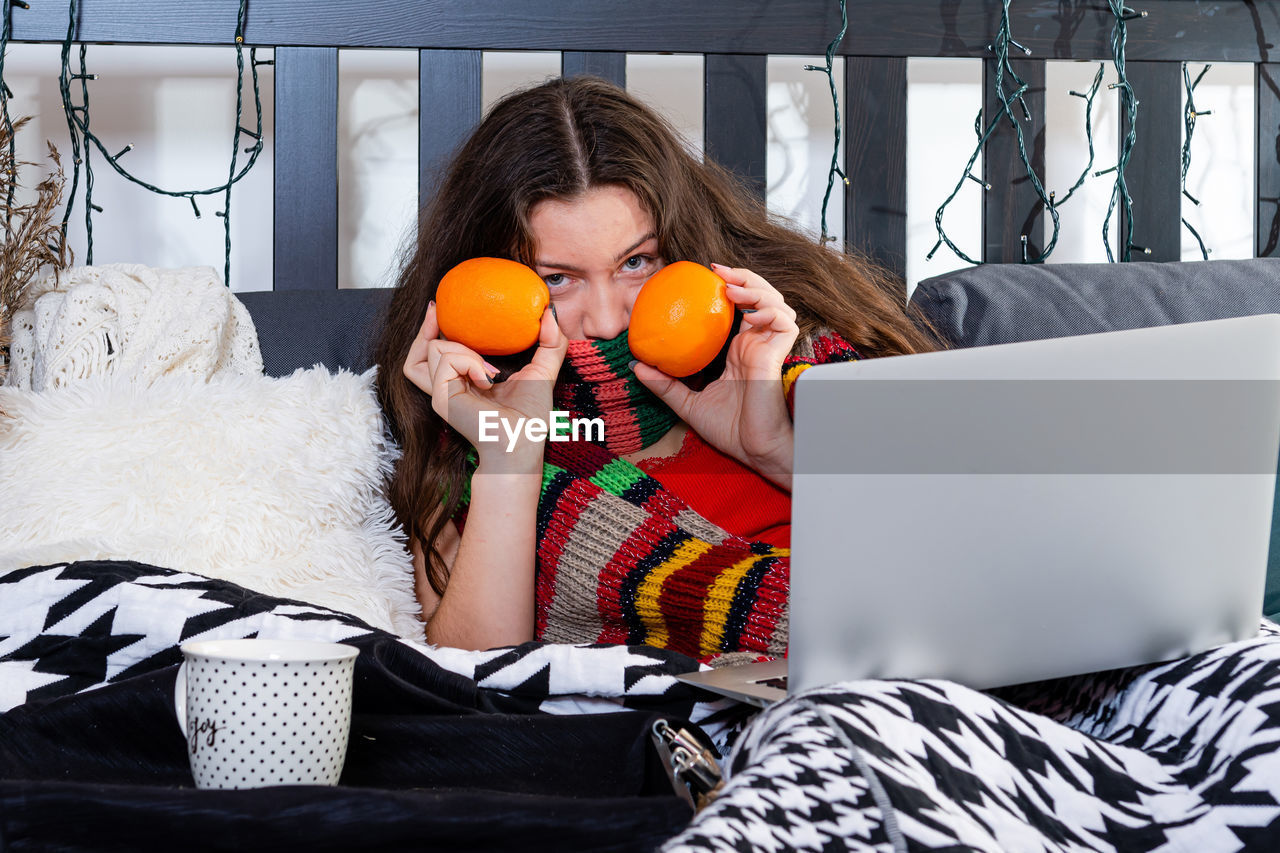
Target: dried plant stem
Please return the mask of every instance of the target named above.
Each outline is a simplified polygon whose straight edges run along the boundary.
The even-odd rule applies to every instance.
[[[65,179],[59,155],[53,144],[47,142],[52,168],[45,178],[34,187],[34,198],[24,203],[14,202],[3,206],[4,239],[0,247],[0,379],[4,374],[10,337],[10,321],[28,284],[45,269],[65,269],[73,258],[56,213],[61,205]],[[11,139],[30,119],[24,118],[12,123],[12,129],[0,123],[0,197],[9,198],[11,189],[21,187],[20,170],[37,164],[17,161],[11,155]]]

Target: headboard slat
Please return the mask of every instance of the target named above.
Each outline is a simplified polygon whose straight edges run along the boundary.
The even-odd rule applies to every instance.
[[[479,122],[482,96],[482,52],[477,50],[421,50],[419,56],[419,207],[425,205],[439,177],[438,170],[446,164],[453,151]]]
[[[281,48],[275,49],[275,69],[274,290],[337,290],[338,203],[337,190],[337,140],[338,48]]]
[[[1007,117],[1002,117],[992,134],[983,153],[983,178],[992,188],[983,194],[983,260],[987,262],[1022,262],[1021,236],[1026,234],[1028,258],[1036,258],[1045,246],[1045,212],[1043,203],[1027,175],[1019,149],[1017,134]],[[1037,175],[1045,175],[1044,133],[1045,123],[1045,63],[1041,60],[1010,60],[1013,70],[1029,87],[1022,97],[1030,117],[1028,121],[1017,101],[1011,104],[1014,119],[1022,130],[1025,148]],[[993,91],[997,60],[984,60],[984,78],[982,124],[983,132],[1003,107]],[[1003,90],[1010,95],[1017,89],[1016,84],[1007,74],[1003,81]]]
[[[905,277],[907,213],[906,208],[906,147],[907,59],[893,57],[848,57],[845,67],[843,134],[845,149],[845,170],[850,183],[845,193],[845,243],[866,253],[900,277]]]
[[[1134,251],[1131,261],[1178,261],[1181,256],[1181,177],[1182,97],[1183,83],[1181,63],[1127,62],[1126,75],[1139,102],[1137,131],[1135,145],[1125,173],[1125,180],[1134,205],[1133,244],[1151,249],[1150,255]],[[1126,112],[1121,108],[1121,145],[1128,130]]]
[[[1255,156],[1255,257],[1274,257],[1280,254],[1280,129],[1280,63],[1260,63],[1255,66],[1255,131],[1256,135]]]
[[[765,198],[766,188],[767,124],[767,55],[707,54],[704,65],[704,145],[707,155],[745,180],[755,188],[761,199]]]
[[[562,55],[562,75],[566,77],[583,74],[598,76],[606,79],[624,88],[626,87],[626,54],[622,52],[598,52],[564,51]]]

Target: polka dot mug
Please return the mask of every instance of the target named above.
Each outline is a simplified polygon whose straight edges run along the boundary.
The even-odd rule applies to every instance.
[[[276,785],[336,785],[346,757],[351,715],[355,647],[336,643],[296,640],[241,639],[192,642],[180,646],[184,657],[175,689],[175,709],[187,743],[194,781],[198,788],[252,788]]]

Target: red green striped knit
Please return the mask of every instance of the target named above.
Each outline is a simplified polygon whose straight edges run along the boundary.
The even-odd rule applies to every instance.
[[[600,418],[604,424],[603,445],[614,454],[627,454],[650,446],[670,430],[679,419],[672,410],[639,381],[629,366],[634,357],[630,351],[626,330],[612,340],[576,340],[570,342],[554,391],[556,408],[568,411],[572,418]]]

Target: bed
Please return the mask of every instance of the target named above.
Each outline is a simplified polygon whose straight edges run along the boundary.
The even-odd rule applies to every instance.
[[[676,682],[696,661],[655,648],[533,644],[475,654],[429,647],[415,636],[402,542],[375,488],[393,459],[370,390],[368,339],[387,303],[385,291],[337,289],[336,69],[340,47],[394,47],[420,50],[420,196],[430,192],[432,169],[479,118],[481,50],[563,50],[563,73],[594,73],[625,84],[625,50],[705,54],[706,151],[761,189],[765,170],[764,72],[769,54],[821,55],[841,25],[839,4],[806,0],[609,3],[580,0],[341,3],[323,0],[248,3],[244,44],[275,47],[275,274],[270,290],[239,295],[256,332],[237,357],[257,358],[266,372],[190,393],[190,383],[157,382],[146,401],[97,386],[53,405],[6,390],[0,408],[16,414],[0,440],[0,504],[8,519],[0,588],[0,850],[274,849],[715,850],[721,849],[1264,850],[1280,847],[1280,629],[1264,620],[1259,637],[1177,662],[983,694],[943,682],[862,682],[825,688],[758,713]],[[1038,256],[1053,235],[1046,206],[1020,171],[1015,133],[997,128],[987,148],[981,267],[921,284],[916,298],[957,346],[1116,327],[1277,310],[1276,232],[1280,221],[1279,90],[1269,52],[1280,36],[1280,3],[1166,0],[1128,31],[1127,71],[1149,126],[1130,155],[1126,186],[1138,210],[1125,249],[1150,262],[1177,261],[1182,61],[1253,62],[1257,70],[1256,261],[1132,265],[1141,312],[1115,302],[1110,265],[1063,271],[1011,263]],[[360,647],[350,755],[339,787],[202,792],[193,788],[171,695],[183,640],[246,636],[337,639]],[[1005,7],[991,0],[867,0],[849,5],[843,113],[847,242],[903,276],[906,250],[906,58],[985,57]],[[1010,28],[1032,54],[1011,61],[1029,84],[1027,128],[1043,127],[1044,58],[1112,60],[1116,16],[1108,3],[1009,3]],[[190,0],[179,15],[159,0],[81,0],[75,39],[91,43],[226,44],[237,27],[237,2]],[[723,754],[724,790],[700,812],[667,771],[651,732],[659,719],[692,727]],[[60,43],[67,37],[67,6],[35,1],[11,11],[13,40]],[[219,331],[247,326],[230,301],[204,317]],[[322,575],[312,588],[292,574],[300,560]],[[117,271],[162,293],[150,270]],[[1185,298],[1170,308],[1169,282],[1189,283]],[[242,572],[270,564],[278,586]],[[1028,322],[1033,306],[1054,321]]]

